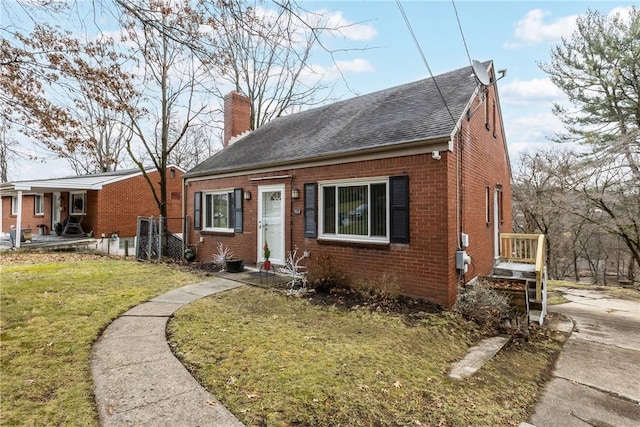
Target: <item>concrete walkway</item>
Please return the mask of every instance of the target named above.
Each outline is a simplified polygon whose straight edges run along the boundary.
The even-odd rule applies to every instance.
[[[510,337],[500,336],[483,339],[479,344],[471,348],[465,357],[461,360],[454,364],[449,374],[450,378],[460,380],[471,377],[502,349],[511,339]]]
[[[199,385],[171,351],[167,343],[165,331],[168,319],[179,308],[203,297],[241,286],[238,282],[217,277],[205,282],[187,286],[167,293],[131,309],[109,325],[95,344],[92,351],[91,364],[94,389],[101,426],[208,426],[227,427],[243,425],[207,391]]]
[[[570,302],[555,306],[550,310],[569,316],[574,322],[574,331],[565,344],[554,369],[552,380],[547,384],[530,422],[537,427],[573,427],[595,426],[606,427],[640,426],[640,300],[625,300],[613,298],[602,291],[567,289],[561,291]]]

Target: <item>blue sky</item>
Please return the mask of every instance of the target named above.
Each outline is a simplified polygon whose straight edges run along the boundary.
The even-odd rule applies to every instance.
[[[497,69],[507,69],[507,75],[498,85],[509,150],[513,161],[525,150],[532,151],[549,144],[548,137],[561,129],[560,122],[551,114],[552,102],[563,102],[563,96],[549,81],[537,64],[548,61],[552,46],[571,33],[577,16],[591,9],[607,14],[634,5],[640,8],[640,1],[468,1],[457,0],[455,4],[471,59],[493,60]],[[340,98],[347,98],[429,77],[429,73],[411,36],[396,2],[391,0],[343,1],[322,1],[300,0],[301,6],[310,11],[325,11],[332,21],[344,26],[344,39],[327,40],[333,49],[348,47],[352,50],[336,53],[333,62],[324,51],[316,52],[312,59],[315,68],[337,82],[335,95]],[[437,74],[470,65],[451,0],[427,1],[403,0],[402,5],[433,73]],[[69,175],[69,169],[63,160],[48,161],[47,166],[33,162],[26,162],[12,171],[10,179],[30,179]],[[344,79],[334,70],[338,64]]]
[[[549,61],[552,46],[560,42],[562,36],[569,37],[574,27],[575,18],[591,9],[607,14],[633,5],[640,7],[640,1],[459,1],[455,1],[455,10],[451,0],[431,1],[414,1],[404,0],[402,5],[433,73],[437,74],[469,65],[469,61],[456,16],[456,8],[471,59],[493,60],[497,69],[507,69],[507,75],[498,84],[510,155],[514,161],[523,150],[535,151],[541,146],[549,144],[548,136],[561,129],[561,125],[551,112],[553,102],[562,102],[565,98],[550,82],[537,63]],[[395,1],[341,1],[327,2],[305,1],[304,6],[340,10],[345,20],[372,27],[375,35],[364,43],[371,49],[352,53],[353,57],[364,59],[363,68],[368,65],[365,72],[347,74],[349,85],[356,93],[365,93],[428,77],[429,74]]]

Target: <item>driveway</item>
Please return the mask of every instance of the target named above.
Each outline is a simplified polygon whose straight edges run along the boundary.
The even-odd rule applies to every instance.
[[[561,288],[561,292],[570,302],[555,306],[549,310],[569,316],[574,321],[574,330],[564,347],[554,369],[552,380],[548,383],[529,423],[539,427],[572,426],[581,427],[640,426],[640,300],[617,299],[603,291]]]

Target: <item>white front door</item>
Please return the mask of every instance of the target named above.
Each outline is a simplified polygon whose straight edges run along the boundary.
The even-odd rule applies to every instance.
[[[259,195],[258,204],[258,254],[257,258],[259,262],[264,261],[263,246],[268,243],[270,251],[270,261],[275,264],[284,264],[285,256],[285,219],[284,215],[285,211],[285,185],[273,185],[271,186],[260,186],[258,190]]]
[[[61,198],[61,194],[58,192],[53,193],[52,201],[51,228],[52,231],[55,230],[55,224],[60,222],[60,218]]]

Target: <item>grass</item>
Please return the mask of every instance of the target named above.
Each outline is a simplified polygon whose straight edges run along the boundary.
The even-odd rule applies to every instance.
[[[290,298],[270,290],[244,287],[203,299],[178,311],[169,325],[170,343],[176,353],[201,382],[248,426],[401,425],[481,426],[516,425],[527,418],[538,398],[564,337],[558,334],[546,335],[544,330],[534,330],[529,343],[514,341],[470,379],[460,382],[449,379],[447,375],[452,362],[459,360],[481,336],[473,325],[450,313],[426,314],[416,323],[406,324],[402,317],[373,313],[361,308],[348,310],[313,305],[303,298]]]
[[[68,254],[14,254],[2,253],[0,257],[1,293],[0,318],[1,382],[0,423],[4,426],[43,426],[48,425],[97,426],[98,422],[93,400],[90,361],[91,345],[110,321],[129,308],[173,288],[198,281],[198,276],[162,266],[99,257]]]

